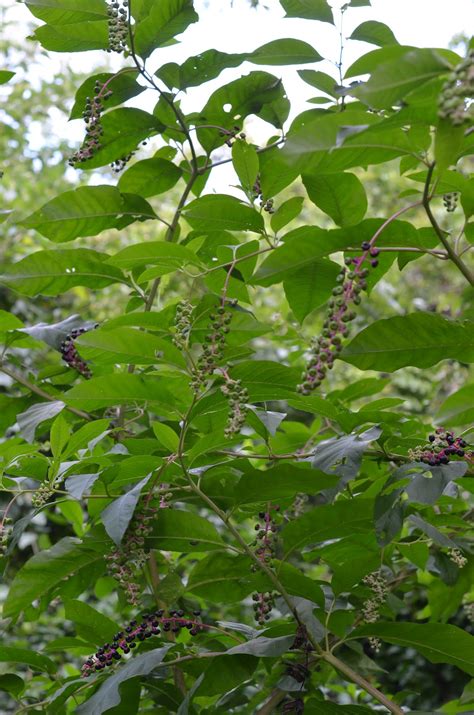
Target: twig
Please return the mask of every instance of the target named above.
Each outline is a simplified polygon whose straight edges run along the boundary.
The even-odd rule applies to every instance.
[[[455,264],[458,269],[464,276],[471,286],[474,286],[474,277],[469,269],[459,256],[458,256],[436,220],[430,206],[430,199],[431,201],[430,190],[431,181],[436,162],[432,162],[429,166],[424,189],[422,203],[432,227],[446,250],[450,260]]]
[[[49,401],[57,401],[59,398],[48,393],[39,387],[30,382],[29,380],[10,368],[6,367],[4,364],[0,364],[0,371],[12,378],[15,381],[21,384],[37,395]],[[65,409],[78,416],[88,421],[92,420],[91,415],[66,404],[65,405]]]

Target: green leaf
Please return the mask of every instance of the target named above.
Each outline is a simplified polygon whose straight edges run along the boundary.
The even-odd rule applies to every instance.
[[[199,85],[219,76],[222,70],[227,68],[236,67],[248,58],[249,54],[229,54],[212,49],[210,49],[198,55],[188,58],[183,64],[169,63],[164,65],[155,73],[170,89],[174,88],[185,90],[190,87]]]
[[[161,406],[168,413],[173,413],[176,405],[176,399],[162,383],[162,380],[130,374],[111,374],[93,379],[78,384],[65,394],[65,400],[66,404],[88,410],[93,410],[123,404],[145,404]]]
[[[26,4],[33,15],[46,23],[53,25],[66,25],[76,23],[81,23],[87,21],[99,21],[107,18],[106,8],[101,0],[84,0],[80,6],[73,0],[32,0],[27,0]]]
[[[301,234],[287,234],[284,243],[271,252],[269,256],[259,267],[249,283],[266,286],[292,279],[293,272],[311,269],[313,276],[318,275],[318,281],[320,275],[335,278],[335,264],[327,259],[321,258],[317,255],[328,253],[328,243],[320,252],[318,241],[319,237],[323,237],[327,241],[327,232],[316,227],[311,227],[311,234],[314,238],[310,238],[306,241],[299,241],[295,239]]]
[[[373,501],[359,498],[316,507],[302,516],[293,520],[283,528],[281,533],[286,557],[294,551],[304,546],[319,543],[328,539],[333,539],[357,533],[363,533],[372,531],[374,527],[373,520],[373,513],[374,505]]]
[[[367,21],[360,24],[352,33],[349,39],[362,41],[382,47],[388,45],[399,45],[391,29],[383,23],[376,21]]]
[[[217,553],[213,552],[195,564],[190,573],[187,588],[189,592],[207,600],[217,603],[234,603],[243,599],[256,589],[256,578],[251,572],[251,562],[248,556],[237,556],[226,553]]]
[[[432,49],[414,49],[401,56],[383,63],[376,68],[367,82],[353,90],[353,94],[371,107],[379,109],[391,107],[404,97],[411,91],[419,88],[421,84],[449,71],[450,67],[449,62]]]
[[[0,84],[4,84],[8,82],[15,74],[15,72],[7,70],[0,70]]]
[[[46,50],[57,52],[81,52],[87,50],[105,50],[109,47],[109,42],[107,22],[105,21],[88,21],[77,23],[62,25],[44,25],[36,29],[33,36]]]
[[[128,246],[120,251],[116,254],[108,259],[108,263],[112,265],[117,266],[125,270],[148,265],[156,265],[161,271],[156,275],[163,275],[176,270],[187,264],[193,264],[200,265],[193,252],[184,246],[163,241],[150,241]]]
[[[121,684],[132,678],[148,675],[161,664],[167,653],[173,644],[139,654],[124,664],[114,673],[105,679],[91,697],[76,708],[77,715],[100,715],[121,703]]]
[[[156,438],[164,447],[172,453],[178,452],[179,441],[179,437],[173,429],[167,425],[161,422],[152,422],[152,428]]]
[[[58,400],[54,400],[35,404],[31,406],[25,411],[17,415],[17,421],[23,438],[30,443],[34,440],[36,429],[42,422],[53,418],[64,409],[65,403]]]
[[[232,379],[241,380],[243,385],[247,388],[251,402],[259,402],[267,400],[276,400],[294,396],[295,387],[300,376],[299,369],[292,368],[270,361],[265,361],[249,360],[235,365],[230,371]]]
[[[203,680],[198,693],[199,696],[210,696],[219,694],[230,691],[251,678],[258,664],[257,659],[248,655],[242,654],[230,655],[226,653],[228,657],[224,658],[219,656],[210,661],[205,671]]]
[[[30,666],[33,670],[37,670],[51,674],[56,672],[57,668],[55,664],[51,659],[44,655],[40,654],[28,649],[13,647],[2,645],[2,649],[0,651],[0,662],[7,662],[23,664]]]
[[[186,206],[183,212],[184,216],[193,229],[204,231],[218,231],[222,230],[262,232],[264,228],[264,222],[262,216],[256,210],[234,197],[228,195],[215,194],[204,196],[196,199]]]
[[[321,71],[309,70],[302,70],[297,73],[303,81],[335,98],[337,97],[336,91],[337,85],[337,81],[331,76]]]
[[[255,148],[242,139],[237,139],[232,146],[232,160],[233,166],[241,183],[242,188],[248,193],[252,191],[256,180],[259,169],[259,162],[258,155]]]
[[[163,46],[180,34],[191,24],[198,20],[198,16],[193,7],[193,0],[160,0],[160,2],[149,3],[145,6],[150,9],[146,17],[137,22],[134,29],[134,40],[136,52],[145,59],[156,49]]]
[[[62,580],[77,572],[81,568],[92,564],[103,559],[103,551],[97,551],[88,543],[72,537],[65,537],[49,549],[40,552],[32,556],[16,574],[3,607],[3,617],[8,618],[14,618],[31,605],[33,601],[41,597]]]
[[[474,384],[469,384],[464,386],[449,396],[441,405],[436,415],[436,420],[439,424],[453,427],[465,425],[470,425],[474,420]]]
[[[166,192],[174,186],[182,175],[182,170],[173,163],[173,162],[158,158],[152,158],[140,161],[134,164],[122,174],[117,185],[121,192],[129,192],[133,194],[138,194],[143,197],[148,197],[157,195]]]
[[[100,330],[87,332],[76,341],[83,359],[107,365],[113,365],[119,363],[130,363],[139,365],[154,364],[164,361],[181,367],[186,364],[180,352],[171,342],[134,328],[120,327],[109,330],[105,328]]]
[[[50,432],[50,438],[51,452],[56,459],[60,457],[69,439],[70,433],[70,427],[66,421],[63,414],[61,412],[54,420]]]
[[[394,623],[378,623],[362,626],[353,631],[350,637],[357,637],[374,636],[393,644],[415,649],[433,663],[449,663],[474,676],[474,637],[465,631],[453,625],[441,623],[428,623],[422,624],[398,622]]]
[[[102,522],[107,533],[117,546],[120,546],[122,540],[132,518],[143,488],[150,479],[151,474],[149,474],[126,493],[113,501],[102,511],[101,516]]]
[[[97,290],[116,282],[126,282],[121,272],[115,267],[104,262],[108,256],[89,249],[81,249],[77,248],[72,250],[45,250],[30,254],[16,264],[2,266],[2,272],[0,276],[0,282],[22,294],[30,296],[43,295],[54,296],[65,292],[77,286],[84,286]]]
[[[139,75],[138,71],[127,72],[111,73],[102,72],[88,77],[80,86],[76,92],[75,101],[69,116],[70,120],[82,118],[87,98],[93,98],[96,82],[107,85],[107,89],[111,90],[112,94],[106,99],[104,109],[107,110],[118,105],[121,105],[129,99],[138,95],[144,91],[145,87],[137,83],[136,79]]]
[[[198,129],[199,125],[209,124],[218,126],[231,131],[235,125],[241,126],[247,116],[253,114],[270,123],[280,129],[288,116],[290,106],[280,79],[271,74],[261,71],[255,71],[241,77],[219,88],[212,94],[204,108],[193,118],[197,131],[197,135],[200,143],[208,153],[225,143],[227,137],[219,135],[219,131],[215,129]]]
[[[287,200],[280,205],[272,216],[270,221],[272,229],[276,233],[282,228],[289,223],[299,215],[303,207],[304,198],[299,196],[297,197],[293,197]]]
[[[22,678],[12,673],[6,673],[0,676],[0,690],[4,692],[8,692],[12,697],[19,698],[24,690],[25,686],[25,683]]]
[[[69,600],[65,602],[65,617],[74,623],[77,635],[90,643],[100,646],[107,642],[111,641],[118,628],[116,622],[101,613],[87,603],[79,600]]]
[[[216,549],[224,549],[225,545],[215,527],[206,519],[191,512],[172,509],[162,509],[153,525],[153,533],[148,539],[152,547],[165,551],[188,552],[210,551]]]
[[[104,166],[123,157],[134,151],[142,141],[163,131],[164,127],[160,121],[152,114],[140,109],[128,107],[120,107],[105,114],[101,119],[101,124],[103,131],[100,140],[100,145],[92,158],[80,163],[80,168],[88,170]]]
[[[461,323],[448,320],[437,314],[420,312],[402,316],[398,316],[377,321],[360,332],[344,349],[341,358],[363,370],[373,369],[391,372],[408,365],[423,368],[430,367],[445,359],[455,359],[465,362],[474,362],[474,324],[468,321]]]
[[[270,65],[279,65],[302,64],[323,61],[323,57],[309,44],[301,40],[289,38],[279,39],[269,42],[256,50],[247,58],[255,64]]]
[[[326,0],[279,0],[286,13],[286,17],[298,17],[308,19],[316,20],[329,23],[334,24],[332,11]]]
[[[235,487],[235,499],[241,504],[256,503],[282,499],[288,497],[294,497],[297,493],[315,494],[325,489],[333,487],[337,484],[339,478],[325,474],[321,470],[307,469],[291,465],[278,465],[265,471],[253,470],[244,474]]]
[[[325,174],[302,175],[302,179],[309,197],[313,203],[325,213],[329,215],[337,225],[342,226],[354,225],[362,221],[367,210],[367,197],[361,181],[352,173]]]
[[[20,223],[23,227],[36,230],[44,236],[57,243],[61,243],[71,241],[79,237],[94,236],[107,229],[115,228],[120,230],[137,220],[155,219],[156,215],[149,203],[141,197],[133,194],[120,193],[116,187],[103,185],[82,187],[59,195]]]
[[[335,263],[323,259],[314,262],[296,271],[290,271],[290,275],[284,279],[283,286],[288,303],[297,320],[301,323],[312,311],[326,303],[331,296],[340,269]]]

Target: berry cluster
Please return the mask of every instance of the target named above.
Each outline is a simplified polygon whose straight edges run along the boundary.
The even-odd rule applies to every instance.
[[[253,609],[255,613],[255,619],[260,626],[264,625],[270,618],[271,611],[272,611],[275,604],[275,595],[271,592],[261,592],[252,594],[253,605]]]
[[[474,106],[472,103],[472,98],[474,94],[474,50],[471,49],[467,57],[453,69],[443,87],[439,97],[438,114],[440,118],[449,120],[455,126],[459,126],[472,121],[474,117]]]
[[[448,551],[448,555],[450,559],[458,568],[462,569],[467,565],[468,561],[463,555],[459,549],[452,548]]]
[[[260,521],[255,526],[256,538],[252,545],[255,549],[255,553],[260,562],[264,563],[271,568],[272,562],[275,555],[276,545],[276,535],[278,528],[277,524],[271,513],[271,509],[278,513],[280,509],[279,505],[274,507],[270,507],[264,512],[260,512],[258,516]],[[270,614],[274,606],[275,595],[271,592],[253,593],[252,598],[254,602],[253,608],[255,612],[255,618],[259,625],[264,625],[264,623],[270,619]],[[258,566],[254,563],[251,568],[253,572],[257,571]]]
[[[206,381],[207,377],[213,373],[222,357],[225,343],[226,336],[230,330],[230,323],[232,319],[232,313],[226,309],[222,304],[217,308],[215,313],[211,313],[209,317],[210,322],[209,331],[205,338],[206,346],[205,344],[197,363],[191,386],[196,393],[203,387]],[[229,303],[233,307],[237,304],[234,300]]]
[[[32,497],[32,505],[37,508],[44,506],[48,501],[55,491],[54,484],[50,482],[43,482],[33,494]]]
[[[474,624],[474,602],[469,602],[471,603],[465,603],[463,607],[464,612],[468,620],[471,624]]]
[[[459,195],[458,192],[451,192],[443,195],[443,202],[445,210],[449,213],[454,212],[456,209]]]
[[[224,432],[227,438],[239,433],[245,421],[248,410],[247,404],[249,400],[249,394],[246,388],[241,385],[241,380],[234,380],[225,372],[224,376],[225,382],[221,387],[222,393],[227,397],[230,408],[227,423]]]
[[[275,213],[274,204],[274,200],[271,198],[267,199],[263,197],[260,180],[260,175],[257,175],[256,180],[252,188],[254,201],[255,200],[259,199],[259,203],[261,208],[268,213],[272,214]]]
[[[102,670],[120,660],[123,654],[129,654],[131,649],[135,648],[137,644],[153,636],[158,636],[163,632],[171,632],[177,635],[184,627],[193,636],[201,632],[206,627],[200,620],[200,610],[193,611],[193,618],[186,618],[183,610],[170,610],[167,616],[163,610],[159,610],[153,613],[143,615],[140,625],[137,620],[132,620],[123,630],[114,635],[111,643],[106,643],[92,656],[87,659],[83,665],[81,671],[82,677],[87,678],[91,673]]]
[[[83,116],[86,126],[85,131],[86,135],[82,145],[72,156],[68,161],[69,165],[72,166],[86,161],[96,154],[101,144],[100,139],[103,133],[103,129],[101,121],[104,108],[103,102],[107,100],[112,95],[112,91],[107,89],[107,85],[96,81],[94,88],[94,92],[95,96],[93,98],[87,97]]]
[[[297,699],[288,700],[284,702],[281,708],[281,713],[296,713],[297,715],[301,715],[304,711],[304,702],[302,698],[295,698]]]
[[[108,20],[109,51],[120,53],[127,49],[128,27],[128,0],[113,0],[108,6],[107,10]]]
[[[182,350],[187,348],[188,340],[192,325],[192,316],[194,308],[193,308],[192,304],[187,301],[181,301],[176,305],[175,324],[175,333],[173,339],[175,346]]]
[[[241,126],[235,125],[232,130],[228,130],[223,128],[219,131],[219,135],[226,138],[225,144],[230,147],[232,146],[232,140],[236,138],[238,134],[240,139],[245,140],[247,135],[241,131]]]
[[[457,437],[451,432],[441,427],[436,429],[435,434],[430,434],[428,438],[429,443],[418,447],[409,451],[408,455],[411,460],[422,462],[431,466],[436,466],[444,464],[448,464],[452,456],[466,457],[471,460],[474,456],[474,452],[466,452],[467,444],[464,439]]]
[[[126,166],[131,159],[135,155],[136,151],[132,151],[127,154],[113,161],[110,166],[112,170],[115,174],[120,173]]]
[[[157,508],[146,505],[137,509],[128,527],[120,548],[116,548],[106,555],[107,565],[109,572],[117,581],[125,592],[128,601],[132,606],[138,604],[141,587],[135,576],[135,572],[143,567],[147,560],[148,556],[145,546],[146,537],[152,532],[152,523],[157,512]],[[169,505],[165,497],[163,504],[161,508],[165,508]]]
[[[363,583],[371,589],[373,595],[363,603],[362,610],[362,615],[364,622],[369,624],[374,623],[379,619],[379,611],[386,599],[388,591],[388,585],[386,580],[381,571],[377,570],[368,575],[363,578]],[[377,651],[380,647],[380,642],[378,638],[370,637],[369,642],[373,650]]]
[[[313,648],[310,642],[308,637],[308,633],[306,628],[303,624],[299,624],[295,636],[295,640],[288,650],[304,650],[309,653]]]
[[[0,524],[0,558],[6,554],[8,543],[11,535],[12,529],[10,525],[12,519],[5,517]]]
[[[379,249],[372,246],[370,242],[364,241],[361,245],[362,253],[359,257],[345,259],[346,267],[343,267],[337,278],[338,285],[332,291],[333,296],[328,303],[328,309],[321,336],[313,340],[311,346],[310,357],[305,371],[302,375],[303,382],[297,387],[297,391],[304,395],[308,395],[323,382],[328,370],[332,369],[336,358],[342,350],[342,339],[349,334],[349,324],[356,316],[355,310],[349,310],[350,304],[359,305],[361,301],[360,293],[368,288],[366,279],[370,270],[362,265],[369,257],[371,266],[375,268],[378,264]]]
[[[62,342],[59,348],[62,355],[62,359],[71,367],[76,370],[87,379],[92,378],[92,373],[86,362],[80,356],[74,343],[75,339],[89,330],[91,328],[77,328],[70,332]],[[96,324],[92,327],[98,328],[100,324]]]

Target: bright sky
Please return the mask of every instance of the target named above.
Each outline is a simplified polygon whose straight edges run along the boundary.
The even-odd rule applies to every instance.
[[[294,37],[308,41],[328,61],[302,66],[335,74],[334,64],[339,54],[339,28],[326,23],[297,19],[284,19],[284,13],[278,0],[260,0],[260,7],[255,11],[246,0],[234,0],[232,8],[230,0],[195,0],[195,6],[203,21],[189,27],[179,44],[154,52],[148,63],[148,68],[153,71],[166,62],[173,61],[180,63],[188,57],[210,48],[228,52],[241,52],[250,51],[278,37]],[[454,35],[474,27],[474,0],[372,0],[371,7],[351,8],[344,14],[343,35],[345,39],[364,20],[377,20],[390,26],[400,43],[424,47],[446,47]],[[305,105],[305,100],[321,93],[297,78],[296,67],[263,67],[246,63],[240,67],[224,71],[219,78],[200,87],[190,89],[182,99],[182,106],[185,111],[200,109],[215,88],[239,75],[254,70],[267,70],[281,77],[292,104],[292,116],[313,105]],[[56,67],[59,60],[85,72],[104,60],[102,53],[90,52],[68,55],[51,53],[51,61]],[[345,41],[343,63],[346,68],[361,54],[374,47],[361,42]],[[0,8],[8,10],[6,15],[31,21],[31,16],[24,6],[5,0],[0,0]],[[82,135],[81,121],[68,126],[58,122],[57,133],[63,136],[75,136],[79,142]],[[251,138],[258,142],[268,135],[268,129],[263,129],[258,121],[252,121]],[[342,0],[331,0],[337,25],[339,21],[338,8],[343,4]],[[115,57],[111,60],[117,68],[122,66],[122,57]],[[141,106],[151,111],[153,106],[147,99]]]

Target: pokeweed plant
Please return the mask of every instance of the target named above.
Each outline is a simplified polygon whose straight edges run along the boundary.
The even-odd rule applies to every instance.
[[[16,426],[0,444],[4,504],[0,549],[8,587],[2,608],[4,639],[0,687],[9,697],[4,711],[94,714],[119,712],[188,713],[404,713],[417,706],[417,695],[389,682],[384,665],[392,647],[456,671],[458,688],[445,713],[472,709],[474,664],[472,559],[473,391],[468,365],[474,361],[472,230],[474,182],[469,173],[473,142],[474,54],[399,45],[390,28],[374,20],[360,24],[350,37],[376,46],[335,77],[312,69],[299,70],[300,79],[323,94],[288,125],[290,104],[280,77],[257,66],[314,64],[323,60],[317,49],[298,39],[276,39],[251,52],[229,54],[213,49],[151,71],[149,59],[199,19],[191,0],[135,0],[43,3],[27,0],[26,5],[40,22],[32,38],[50,53],[101,50],[122,56],[119,70],[89,77],[78,89],[71,118],[85,118],[84,140],[65,158],[83,184],[49,200],[17,225],[45,237],[22,261],[2,265],[0,281],[6,290],[33,302],[38,296],[54,298],[65,315],[61,321],[24,325],[14,314],[0,313],[1,367],[12,400],[22,397]],[[453,316],[429,310],[375,317],[370,308],[378,284],[419,258],[448,285],[464,285]],[[399,368],[427,369],[446,361],[466,379],[440,386],[436,412],[419,416],[392,396],[369,399],[389,388]],[[390,216],[368,206],[363,176],[369,167],[399,167],[401,188]],[[245,62],[258,67],[218,88],[191,113],[183,110],[183,95]],[[333,11],[326,1],[280,0],[287,17],[334,25]],[[233,165],[239,185],[205,194],[206,181],[219,165]],[[285,330],[273,323],[264,302],[278,295],[282,283],[291,315]],[[69,315],[62,297],[78,288],[90,297],[90,315]],[[94,300],[114,286],[112,316],[95,325]],[[258,146],[250,139],[252,115],[268,123],[268,142]],[[137,228],[118,251],[113,232],[146,221],[148,238]],[[100,185],[87,184],[88,171],[111,166]],[[148,112],[132,103],[145,89],[155,107]],[[47,638],[48,622],[64,622],[62,636]],[[301,220],[312,203],[322,225]],[[350,1],[340,9],[342,15],[370,2]],[[334,376],[347,374],[349,385],[335,390]]]

